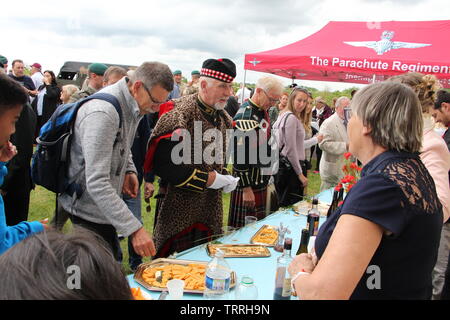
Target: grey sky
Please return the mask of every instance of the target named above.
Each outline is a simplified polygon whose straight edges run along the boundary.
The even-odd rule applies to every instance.
[[[226,0],[203,1],[184,0],[146,1],[93,1],[79,0],[74,2],[60,1],[26,1],[20,1],[20,8],[15,8],[17,2],[5,1],[0,28],[9,32],[3,32],[0,54],[5,55],[10,61],[19,57],[29,64],[40,62],[44,68],[58,72],[64,61],[73,60],[138,65],[144,61],[157,60],[168,64],[171,69],[180,69],[188,79],[193,69],[200,69],[203,60],[213,57],[230,57],[238,66],[237,81],[243,81],[244,54],[274,49],[302,39],[318,31],[329,21],[445,20],[450,18],[450,5],[447,0],[396,1],[354,0],[342,1],[322,0],[282,1]],[[320,88],[339,89],[352,86],[352,84],[343,84],[302,81],[302,84]],[[246,79],[253,83],[264,74],[248,71]],[[291,82],[287,79],[282,79],[287,85]]]

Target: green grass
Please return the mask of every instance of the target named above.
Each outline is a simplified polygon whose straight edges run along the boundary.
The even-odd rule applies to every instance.
[[[55,194],[41,187],[37,186],[31,193],[29,216],[29,221],[40,220],[47,218],[52,219],[55,209]],[[151,233],[153,229],[154,221],[154,214],[156,206],[156,201],[153,197],[151,200],[151,212],[147,213],[145,209],[147,204],[142,200],[142,209],[144,228]],[[310,196],[317,194],[320,188],[320,178],[319,174],[314,174],[311,170],[308,174],[308,182],[307,195]],[[128,255],[127,238],[120,242],[123,253],[123,265],[124,269],[127,274],[132,273],[129,267],[128,260]],[[224,213],[223,222],[225,226],[227,224],[230,201],[230,194],[223,194],[223,211]],[[70,232],[72,227],[70,221],[69,221],[64,228],[63,232]],[[157,194],[158,186],[155,182],[155,194]],[[313,159],[312,167],[315,168],[315,159]],[[144,262],[149,260],[144,258]]]

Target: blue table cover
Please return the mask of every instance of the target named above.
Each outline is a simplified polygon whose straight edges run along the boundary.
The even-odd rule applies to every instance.
[[[271,257],[257,258],[226,258],[227,262],[236,273],[238,284],[243,275],[247,275],[253,278],[254,282],[258,289],[258,300],[272,300],[274,291],[275,281],[276,265],[277,259],[282,253],[276,251],[271,247],[269,247]],[[292,232],[285,236],[293,238],[292,251],[292,255],[294,256],[300,244],[301,230],[306,227],[307,220],[305,215],[296,214],[293,210],[286,210],[284,211],[278,211],[255,223],[255,224],[244,227],[231,234],[217,239],[224,244],[249,244],[252,236],[264,225],[280,226],[280,222]],[[184,260],[209,261],[212,259],[207,253],[205,243],[194,248],[178,254],[176,258]],[[146,289],[134,280],[134,275],[129,275],[127,278],[131,287],[139,287],[154,299],[158,299],[160,292],[156,291],[150,291]],[[324,203],[331,204],[333,189],[328,189],[317,195],[318,199]],[[203,300],[202,294],[192,294],[184,293],[183,300]],[[229,298],[234,300],[234,289],[231,289]],[[319,229],[326,218],[321,217],[319,223]]]

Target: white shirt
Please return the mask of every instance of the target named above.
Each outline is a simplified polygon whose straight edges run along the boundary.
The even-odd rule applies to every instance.
[[[241,88],[237,91],[236,96],[239,103],[241,104],[246,101],[250,98],[250,95],[251,91],[245,87],[243,88]]]
[[[44,87],[44,89],[39,92],[36,98],[37,99],[37,114],[38,116],[42,116],[43,112],[43,102],[44,96],[46,93],[46,87]]]
[[[35,72],[31,77],[31,78],[33,81],[36,91],[42,84],[43,86],[43,79],[44,77],[42,73],[40,72]]]

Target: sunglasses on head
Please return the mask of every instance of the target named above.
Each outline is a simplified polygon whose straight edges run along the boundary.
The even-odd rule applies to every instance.
[[[299,91],[304,93],[310,97],[312,98],[312,96],[308,89],[304,87],[300,86],[295,87],[291,92],[290,94],[291,96],[294,92]]]

